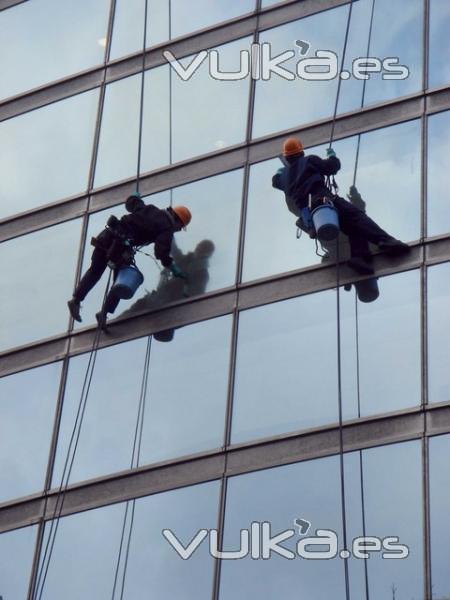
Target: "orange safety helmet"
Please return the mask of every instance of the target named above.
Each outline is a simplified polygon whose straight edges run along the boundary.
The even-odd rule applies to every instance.
[[[297,138],[292,137],[288,138],[284,141],[283,148],[283,156],[287,157],[302,153],[304,151],[304,147],[301,141]]]
[[[172,208],[172,209],[179,219],[183,224],[184,228],[189,224],[192,218],[192,215],[190,211],[187,207],[183,206],[176,206]]]

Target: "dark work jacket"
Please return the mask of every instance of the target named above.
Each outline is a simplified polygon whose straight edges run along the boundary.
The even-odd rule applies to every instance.
[[[279,169],[273,177],[272,182],[273,187],[279,189],[285,193],[285,199],[289,210],[298,217],[302,209],[308,205],[308,197],[310,193],[313,197],[320,194],[329,194],[329,190],[326,186],[325,177],[333,175],[339,171],[341,164],[338,158],[334,157],[323,159],[315,155],[295,157],[293,160],[285,159],[281,159],[285,166]]]
[[[173,261],[170,254],[173,237],[175,230],[175,221],[168,211],[159,209],[153,205],[147,205],[133,213],[124,216],[119,220],[126,234],[134,245],[141,246],[154,243],[154,253],[156,258],[161,261],[163,267],[170,267]]]

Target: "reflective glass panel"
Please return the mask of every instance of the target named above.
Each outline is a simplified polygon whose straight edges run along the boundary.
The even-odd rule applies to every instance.
[[[0,571],[1,593],[4,600],[22,600],[27,597],[28,589],[36,538],[37,527],[27,527],[22,529],[0,534]]]
[[[0,218],[28,210],[86,190],[88,181],[98,97],[98,90],[93,90],[27,113],[0,123],[0,176],[2,183],[0,193]]]
[[[206,539],[189,560],[182,560],[162,534],[162,529],[169,529],[177,535],[183,545],[187,546],[200,528],[210,529],[216,527],[219,496],[219,484],[214,482],[156,495],[136,501],[133,527],[125,583],[124,598],[147,599],[150,591],[160,600],[185,597],[208,600],[212,597],[213,561],[209,554]],[[88,511],[61,519],[46,583],[44,597],[51,599],[64,597],[68,600],[78,600],[82,598],[110,598],[113,590],[115,568],[118,559],[125,505],[118,504],[99,509]],[[116,593],[120,594],[123,579],[125,551],[124,546],[119,572]],[[127,527],[125,541],[129,537]]]
[[[336,307],[334,291],[326,291],[242,312],[240,316],[235,385],[232,442],[236,443],[325,424],[337,421]]]
[[[450,51],[450,40],[448,34],[450,23],[450,4],[445,0],[430,0],[430,45],[429,68],[429,87],[434,87],[446,84],[450,81],[450,63],[448,59]]]
[[[295,554],[290,560],[273,552],[264,560],[260,547],[256,559],[249,556],[242,560],[222,560],[220,600],[243,600],[249,598],[268,600],[285,597],[312,598],[319,600],[333,598],[340,600],[345,599],[344,572],[344,562],[338,558],[323,560],[310,560],[302,559],[296,555],[296,545],[299,540],[298,529],[293,522],[299,518],[309,521],[312,525],[309,535],[313,536],[316,529],[329,529],[335,532],[342,544],[342,526],[339,475],[339,458],[335,456],[281,467],[229,478],[225,518],[224,551],[238,550],[241,529],[249,530],[252,523],[258,523],[261,532],[263,522],[269,523],[272,537],[282,532],[290,530],[294,532],[289,540],[282,542],[280,546]],[[259,544],[255,533],[252,546],[258,548]],[[309,548],[314,552],[319,548]],[[321,545],[320,550],[327,550]]]
[[[237,170],[180,187],[173,190],[145,197],[145,202],[163,209],[170,206],[171,199],[174,206],[178,204],[186,205],[192,211],[193,219],[186,231],[176,233],[172,247],[172,255],[176,263],[187,276],[186,280],[174,279],[166,269],[160,270],[160,263],[141,253],[136,254],[137,265],[145,277],[144,286],[139,289],[133,299],[121,302],[116,312],[116,316],[133,312],[155,309],[174,301],[233,285],[235,281],[243,179],[243,170]],[[100,309],[108,276],[107,272],[87,297],[83,304],[83,323],[93,323],[95,313]],[[126,212],[123,204],[95,214],[90,217],[87,240],[99,234],[106,223],[109,215],[113,214],[120,218]],[[83,269],[87,268],[93,248],[88,244],[85,253]],[[153,256],[154,245],[144,247],[143,251]]]
[[[142,449],[140,462],[143,464],[219,447],[223,444],[230,350],[231,317],[222,317],[187,327],[172,333],[171,343],[160,344],[154,339],[152,346]],[[71,481],[83,480],[130,468],[147,339],[143,338],[100,351],[98,355],[74,466],[72,472]],[[75,419],[87,366],[88,355],[71,359],[60,432],[53,486],[59,484]],[[173,376],[168,377],[168,365]]]
[[[9,376],[0,379],[0,502],[43,490],[54,422],[54,413],[56,405],[61,371],[61,363],[54,363],[49,365]]]
[[[0,71],[2,75],[0,97],[10,96],[91,67],[103,61],[105,49],[109,8],[110,4],[109,0],[78,0],[74,3],[70,0],[30,0],[10,9],[2,11],[0,17],[0,37],[3,46],[7,51],[0,54]]]
[[[210,61],[206,58],[201,65],[187,81],[172,72],[173,84],[173,163],[190,157],[215,151],[244,141],[246,132],[250,78],[246,77],[236,81],[222,81],[217,79],[219,74],[213,75],[209,67]],[[243,38],[211,50],[217,52],[220,72],[230,72],[239,71],[241,50],[249,50],[252,42],[251,38]],[[186,70],[195,57],[191,56],[179,61]],[[182,1],[191,12],[192,6]]]
[[[223,443],[228,382],[231,333],[231,316],[226,316],[186,327],[175,332],[173,341],[165,344],[153,343],[149,377],[147,418],[145,422],[142,452],[142,462],[148,463],[220,447]]]
[[[408,408],[420,404],[421,392],[420,273],[415,270],[378,279],[379,298],[372,302],[359,302],[356,308],[354,293],[341,292],[341,313],[344,385],[347,418],[361,417]],[[360,401],[359,408],[354,404],[357,385],[357,369],[356,342],[358,342]],[[358,333],[355,329],[356,313],[358,322]]]
[[[141,79],[140,74],[122,79],[107,86],[103,114],[95,178],[96,187],[137,175],[137,166]],[[170,108],[169,93],[169,66],[163,66],[158,68],[149,70],[145,72],[143,133],[141,172],[149,171],[169,163],[169,112]]]
[[[255,0],[229,0],[225,2],[222,0],[196,0],[195,6],[183,0],[172,0],[172,37],[177,37],[196,30],[207,27],[252,11],[255,9]]]
[[[2,243],[0,255],[0,270],[2,277],[0,284],[0,313],[4,315],[0,345],[1,350],[31,342],[38,339],[61,333],[67,329],[69,318],[66,302],[72,295],[81,233],[81,220],[77,219]]]
[[[97,357],[78,447],[71,475],[71,481],[79,481],[130,468],[132,452],[146,349],[146,338],[100,350]],[[85,354],[71,359],[66,387],[52,487],[59,486],[75,421],[87,367],[89,355]]]
[[[406,3],[398,3],[387,0],[375,0],[373,24],[369,50],[367,54],[373,0],[359,0],[354,2],[344,70],[354,75],[342,82],[339,104],[339,113],[357,109],[362,105],[368,105],[385,101],[418,91],[422,88],[423,24],[423,0],[411,0]],[[370,68],[372,72],[359,74],[356,60],[366,57],[370,56]],[[345,28],[340,31],[343,40]],[[368,76],[365,85],[362,77]],[[389,28],[385,27],[389,22]]]
[[[446,158],[447,154],[450,150],[449,135],[450,137],[450,110],[433,116],[429,117],[428,122],[428,193],[427,201],[428,209],[428,228],[427,232],[428,236],[432,236],[446,233],[450,231],[450,213],[448,201],[448,191],[450,184],[450,175]]]
[[[430,508],[432,579],[433,600],[438,600],[450,597],[450,557],[448,548],[450,533],[450,522],[448,518],[449,503],[448,498],[448,492],[450,485],[450,472],[448,466],[448,458],[450,454],[450,435],[430,438]]]
[[[115,8],[113,35],[111,50],[111,60],[115,59],[125,55],[140,51],[142,50],[143,42],[144,28],[145,0],[117,0]],[[169,38],[169,2],[166,0],[148,0],[147,33],[147,48],[165,41]]]
[[[450,316],[448,303],[450,295],[450,262],[428,268],[428,386],[429,402],[443,402],[450,401],[450,376],[448,366],[448,342],[450,334]]]
[[[360,453],[353,453],[345,456],[346,505],[348,539],[352,541],[351,550],[355,554],[355,539],[364,535],[381,539],[380,551],[370,551],[366,562],[367,572],[367,581],[370,598],[394,598],[398,600],[409,600],[423,597],[423,514],[421,443],[416,441],[402,444],[390,445],[363,451],[360,460]],[[352,592],[352,597],[367,598],[365,591],[366,584],[364,558],[351,558],[349,562]],[[398,541],[390,541],[392,545],[403,545],[407,547],[404,551],[408,556],[395,559],[393,554],[400,551],[389,547],[387,537],[397,537]],[[363,527],[365,521],[365,534]]]

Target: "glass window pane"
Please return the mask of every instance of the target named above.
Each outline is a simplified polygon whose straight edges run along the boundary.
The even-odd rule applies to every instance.
[[[0,314],[7,316],[3,319],[0,351],[64,332],[67,328],[69,317],[66,303],[72,293],[81,232],[81,219],[77,219],[5,242],[1,245],[0,260],[0,269],[2,276],[0,283]]]
[[[450,110],[433,116],[428,119],[428,197],[427,201],[428,207],[428,228],[427,232],[428,236],[432,236],[446,233],[450,231],[450,212],[448,202],[448,191],[450,184],[450,176],[446,158],[447,154],[450,149],[449,139],[450,131]]]
[[[98,187],[136,175],[137,165],[140,104],[141,74],[117,81],[108,85],[106,90],[95,178],[95,185]],[[143,132],[141,173],[149,171],[165,165],[169,163],[169,65],[146,71],[145,76]]]
[[[399,537],[398,543],[407,546],[410,555],[401,559],[383,558],[383,554],[392,556],[392,551],[387,552],[384,541],[381,552],[371,552],[367,561],[369,592],[370,598],[394,598],[398,600],[409,600],[423,597],[423,509],[421,445],[419,441],[390,445],[363,451],[362,458],[364,506],[362,502],[360,470],[358,452],[345,457],[348,532],[358,537],[363,536],[362,517],[364,516],[367,536],[374,536],[381,539],[388,537]],[[350,562],[351,568],[352,584],[360,587],[359,593],[354,597],[365,598],[365,591],[362,587],[364,576],[361,572],[363,559],[352,560]]]
[[[223,443],[228,382],[231,335],[231,316],[226,316],[186,327],[175,332],[174,340],[170,343],[162,344],[154,343],[150,365],[147,418],[145,424],[142,451],[142,461],[148,463],[220,447]]]
[[[429,87],[435,87],[443,85],[450,81],[450,65],[448,58],[450,51],[450,40],[448,35],[448,31],[450,26],[450,4],[445,0],[430,0],[430,45],[429,68]]]
[[[419,405],[421,400],[420,274],[418,270],[377,279],[380,295],[376,301],[368,303],[358,302],[358,335],[360,391],[360,410],[354,405],[356,385],[356,363],[355,348],[356,342],[354,293],[341,292],[343,365],[344,379],[344,396],[347,402],[347,418],[353,418],[359,414],[364,417]]]
[[[448,466],[448,458],[450,454],[450,435],[430,438],[430,515],[431,537],[432,580],[433,600],[450,597],[450,559],[448,549],[448,541],[450,537],[450,522],[448,518],[449,503],[448,498],[448,491],[450,487],[450,472]]]
[[[242,312],[240,316],[233,413],[232,443],[235,443],[335,422],[337,417],[336,310],[334,291],[326,291]]]
[[[293,530],[294,536],[280,545],[294,553],[298,537],[294,520],[298,518],[306,519],[312,524],[310,536],[317,529],[329,529],[337,533],[338,539],[342,541],[342,526],[339,475],[339,459],[335,456],[328,458],[295,464],[230,478],[228,485],[225,519],[224,550],[229,551],[239,549],[239,536],[242,529],[248,530],[253,522],[260,523],[269,522],[272,537],[284,531]],[[330,599],[343,600],[345,596],[344,575],[344,562],[338,558],[326,560],[303,560],[298,557],[291,561],[272,552],[269,559],[254,559],[226,560],[222,561],[220,600],[243,600],[249,598],[257,598],[261,600],[271,600],[275,598],[313,598],[319,600]]]
[[[109,7],[109,0],[79,0],[75,3],[68,0],[30,0],[10,9],[2,11],[0,22],[0,37],[4,48],[9,50],[0,54],[0,70],[2,74],[1,97],[11,96],[24,91],[88,68],[102,62],[105,50]]]
[[[110,58],[113,60],[122,56],[136,52],[142,51],[144,28],[145,0],[117,0],[115,8],[113,35]],[[166,0],[148,0],[147,37],[147,48],[165,41],[169,38],[169,2]]]
[[[450,376],[448,366],[448,342],[450,334],[450,315],[448,307],[448,302],[450,295],[450,262],[428,268],[428,386],[429,402],[445,402],[450,400]]]
[[[219,483],[214,482],[156,495],[136,501],[134,521],[124,593],[126,598],[147,598],[150,591],[160,600],[186,597],[207,600],[211,599],[214,563],[208,552],[207,540],[203,543],[189,560],[182,560],[161,533],[163,529],[169,529],[177,534],[182,544],[186,546],[201,528],[207,529],[216,528],[219,497]],[[115,568],[118,556],[125,505],[119,504],[85,512],[61,519],[45,589],[45,597],[72,600],[83,598],[110,598],[113,589]],[[118,590],[122,587],[124,554],[119,569]]]
[[[52,433],[61,372],[61,363],[54,363],[43,367],[19,373],[0,379],[0,502],[41,491],[44,485]]]
[[[1,593],[5,600],[20,600],[27,597],[28,589],[36,538],[37,527],[27,527],[22,529],[11,531],[0,535],[0,571]]]
[[[184,0],[172,0],[172,37],[177,37],[199,29],[207,27],[252,11],[255,9],[255,0],[229,0],[225,2],[222,0],[195,0],[195,11],[192,5]]]
[[[0,123],[0,176],[2,183],[0,210],[0,218],[25,211],[85,191],[87,187],[98,99],[98,90],[93,90]]]
[[[140,464],[148,463],[220,447],[223,443],[228,378],[231,332],[231,317],[222,317],[187,327],[176,332],[171,344],[152,343],[146,414]],[[146,338],[102,350],[98,354],[92,385],[72,474],[71,481],[79,481],[130,468],[146,348]],[[55,487],[60,481],[78,406],[89,355],[84,355],[71,360],[65,397],[53,483]],[[167,377],[168,364],[173,376]]]
[[[215,151],[244,141],[246,133],[250,77],[236,81],[220,81],[210,74],[209,61],[205,60],[189,80],[184,81],[173,72],[173,162],[177,162],[191,157]],[[251,38],[244,38],[216,48],[219,58],[219,68],[221,72],[238,71],[240,64],[240,51],[244,49],[249,50],[252,42]],[[193,62],[192,56],[179,61],[185,69]],[[190,11],[194,13],[190,5],[186,4]]]
[[[173,189],[172,194],[168,191],[146,197],[145,202],[165,210],[171,203],[185,205],[192,211],[193,219],[186,231],[181,231],[175,235],[172,247],[172,255],[176,263],[187,276],[186,280],[174,279],[166,269],[160,270],[160,263],[141,253],[136,254],[136,262],[145,277],[144,287],[140,288],[133,299],[121,302],[116,312],[117,316],[134,312],[155,309],[174,301],[229,286],[235,284],[243,179],[243,170],[237,170]],[[86,298],[83,304],[83,324],[95,322],[95,313],[100,309],[109,273],[105,272],[102,279]],[[87,240],[99,234],[111,213],[119,217],[126,213],[123,204],[90,216]],[[85,252],[83,270],[87,269],[93,249],[88,243]],[[142,250],[148,254],[153,255],[155,246],[149,245]]]

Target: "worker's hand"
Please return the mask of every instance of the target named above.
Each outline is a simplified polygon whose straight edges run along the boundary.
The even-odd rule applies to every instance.
[[[327,148],[326,153],[328,158],[332,157],[336,157],[336,154],[334,150],[330,147],[331,148]]]
[[[171,267],[170,265],[170,270],[174,276],[180,278],[185,279],[187,278],[185,273],[174,263],[172,263]]]

